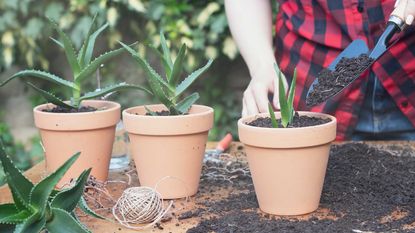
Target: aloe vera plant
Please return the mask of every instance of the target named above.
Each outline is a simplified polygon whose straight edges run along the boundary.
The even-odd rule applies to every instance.
[[[281,125],[285,128],[292,123],[295,113],[293,105],[295,91],[297,72],[295,68],[290,88],[287,94],[283,82],[283,77],[282,73],[276,64],[274,64],[274,68],[276,72],[278,77],[279,93],[279,98],[281,118]],[[278,128],[278,122],[275,116],[273,108],[270,102],[268,108],[273,128]]]
[[[191,84],[199,78],[212,64],[213,60],[211,58],[207,63],[207,64],[193,72],[182,81],[180,79],[182,72],[187,48],[185,44],[182,45],[174,62],[172,59],[171,52],[167,44],[163,33],[160,31],[161,46],[162,50],[161,52],[155,48],[152,48],[160,58],[164,68],[165,78],[162,78],[160,74],[155,71],[146,60],[139,55],[136,51],[129,46],[121,42],[120,43],[132,56],[142,69],[145,71],[148,83],[153,93],[160,102],[166,106],[170,113],[170,115],[177,115],[186,114],[190,108],[199,98],[199,94],[195,92],[179,101],[179,97],[189,88]],[[147,110],[152,115],[156,114],[148,109]]]
[[[75,214],[74,209],[78,206],[86,213],[95,217],[103,219],[89,208],[82,196],[84,191],[85,184],[89,176],[91,169],[86,170],[81,173],[73,187],[61,190],[54,189],[57,183],[76,160],[79,157],[80,153],[75,154],[54,172],[35,185],[25,177],[14,165],[10,159],[5,153],[2,142],[0,140],[0,161],[6,175],[6,179],[12,194],[14,203],[0,204],[0,232],[5,233],[11,232],[18,233],[36,233],[45,230],[51,233],[75,233],[90,232],[85,226],[80,223]]]
[[[95,31],[94,31],[96,15],[92,21],[91,25],[82,46],[77,54],[71,41],[68,36],[64,33],[54,21],[50,20],[51,26],[58,32],[60,40],[58,40],[51,38],[58,46],[64,49],[66,57],[72,71],[73,76],[72,81],[67,80],[50,73],[44,71],[34,70],[24,70],[16,73],[4,81],[0,83],[0,87],[4,86],[13,79],[23,79],[26,83],[40,94],[49,102],[67,109],[75,109],[80,107],[82,101],[84,100],[96,98],[114,92],[125,89],[136,89],[150,92],[141,86],[124,83],[120,83],[80,95],[83,91],[82,85],[84,81],[91,77],[100,66],[102,64],[124,52],[125,48],[120,48],[115,50],[109,51],[92,60],[92,55],[97,37],[108,27],[108,23],[101,26]],[[65,102],[53,94],[39,88],[25,79],[32,77],[45,80],[61,86],[62,87],[71,90],[72,96],[68,98],[69,103]]]

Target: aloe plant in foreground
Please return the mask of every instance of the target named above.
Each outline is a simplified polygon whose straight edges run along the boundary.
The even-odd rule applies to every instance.
[[[279,68],[278,68],[277,64],[274,64],[274,68],[276,72],[278,77],[279,93],[279,98],[281,118],[281,125],[285,128],[292,123],[295,113],[293,105],[295,91],[297,72],[295,68],[289,91],[287,93],[284,86],[283,79],[283,75]],[[278,128],[278,122],[275,116],[271,103],[269,103],[268,108],[273,128]]]
[[[83,197],[85,184],[89,176],[91,169],[85,170],[78,178],[73,187],[61,190],[55,190],[54,188],[58,182],[79,156],[79,153],[74,155],[59,168],[54,172],[36,184],[29,181],[14,165],[10,159],[5,153],[2,142],[0,140],[0,161],[6,175],[6,179],[13,197],[14,203],[0,204],[0,232],[5,233],[11,232],[18,233],[36,233],[45,230],[51,233],[75,233],[90,232],[85,226],[81,224],[74,213],[74,209],[78,206],[86,213],[95,217],[103,218],[89,209]]]
[[[136,51],[129,46],[120,42],[121,45],[129,52],[139,65],[145,72],[150,87],[153,93],[160,102],[166,106],[170,113],[170,115],[177,115],[186,114],[190,108],[199,98],[199,94],[195,92],[179,101],[179,97],[189,88],[191,84],[199,78],[211,65],[213,61],[211,58],[206,65],[193,72],[182,81],[181,80],[181,74],[182,74],[187,47],[183,43],[180,49],[175,60],[172,60],[171,52],[167,45],[166,40],[162,32],[160,34],[162,52],[154,48],[153,49],[160,58],[164,68],[164,73],[166,74],[166,78],[162,78],[160,74],[155,71],[146,60],[139,55]],[[156,114],[147,109],[152,115]]]
[[[50,22],[54,29],[58,32],[60,40],[58,40],[51,38],[58,46],[64,49],[66,57],[72,71],[73,77],[71,81],[61,78],[56,75],[44,71],[34,70],[24,70],[16,73],[4,81],[0,83],[0,87],[4,86],[10,81],[17,78],[24,79],[26,83],[44,97],[49,102],[62,107],[71,109],[79,108],[83,100],[91,99],[106,95],[106,94],[125,89],[136,89],[150,92],[141,86],[124,83],[120,83],[80,95],[83,91],[82,85],[84,81],[91,77],[100,66],[102,64],[124,52],[126,48],[121,48],[107,52],[92,60],[92,56],[96,40],[100,33],[108,27],[108,23],[104,24],[95,31],[93,31],[95,24],[96,15],[92,21],[91,25],[83,44],[77,54],[71,41],[68,36],[64,33],[54,21],[50,20]],[[67,89],[71,90],[72,96],[68,98],[69,103],[67,103],[47,91],[44,91],[25,79],[31,77],[46,80]]]

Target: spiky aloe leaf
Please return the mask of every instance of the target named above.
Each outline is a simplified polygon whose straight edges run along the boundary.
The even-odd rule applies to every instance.
[[[0,82],[0,87],[4,86],[6,84],[12,80],[18,78],[23,78],[34,77],[38,78],[55,83],[73,89],[77,89],[77,88],[74,83],[63,79],[53,74],[47,72],[35,70],[24,70],[15,74],[1,83]]]
[[[48,92],[37,87],[31,83],[30,82],[26,82],[26,84],[33,88],[35,90],[44,98],[50,103],[54,104],[55,105],[70,109],[74,109],[75,107],[65,103],[65,102],[51,93]]]
[[[11,224],[1,224],[0,222],[0,232],[5,233],[13,233],[15,228],[15,227],[14,223],[13,225]]]
[[[91,209],[89,207],[87,204],[87,203],[83,197],[82,196],[78,204],[78,207],[85,213],[96,218],[102,219],[106,219],[106,218],[100,215],[99,215],[96,213]]]
[[[24,222],[25,220],[33,214],[28,211],[24,210],[21,211],[16,213],[6,213],[10,215],[6,216],[2,217],[4,218],[0,218],[0,224],[18,224]],[[0,211],[4,211],[4,209],[0,209]],[[2,215],[6,214],[4,213],[0,214]]]
[[[0,222],[2,222],[1,220],[6,217],[12,215],[19,213],[18,209],[17,209],[13,203],[9,203],[5,204],[1,204],[0,207]]]
[[[159,58],[162,62],[166,76],[167,80],[169,80],[171,75],[172,69],[169,65],[164,56],[160,52],[159,50],[152,45],[148,45],[148,46]]]
[[[60,47],[63,49],[64,49],[64,47],[63,43],[56,39],[52,37],[49,38]]]
[[[166,61],[170,68],[171,70],[173,67],[173,63],[171,57],[170,51],[167,45],[167,44],[163,31],[161,31],[160,34],[160,40],[163,53],[163,55]]]
[[[96,91],[87,93],[80,98],[80,100],[92,99],[98,97],[105,95],[105,94],[114,92],[122,90],[130,89],[134,89],[144,91],[150,94],[152,94],[150,91],[143,87],[137,85],[133,85],[125,83],[121,83],[106,87]]]
[[[58,193],[54,198],[51,203],[51,207],[53,208],[57,208],[62,209],[68,212],[72,212],[74,210],[83,194],[84,190],[84,187],[87,180],[91,171],[91,168],[87,170],[83,171],[77,180],[76,184],[71,188]]]
[[[206,65],[200,68],[192,73],[177,86],[175,93],[176,96],[178,96],[184,92],[194,81],[210,67],[213,61],[211,58]]]
[[[273,128],[278,128],[278,124],[273,108],[271,104],[272,103],[268,103],[268,110],[270,115],[271,121]]]
[[[185,57],[186,51],[186,44],[183,44],[180,49],[177,56],[175,61],[173,67],[169,81],[169,85],[173,87],[174,88],[178,85],[180,78],[181,73],[183,69],[183,62]]]
[[[90,231],[88,230],[69,213],[64,210],[56,208],[51,208],[53,216],[52,220],[46,223],[46,228],[49,232],[54,233],[89,233]]]
[[[40,213],[36,213],[32,215],[23,222],[17,225],[15,229],[14,233],[39,233],[44,227],[46,223],[46,218],[45,218],[38,214]]]
[[[279,98],[281,117],[281,123],[283,127],[287,127],[290,122],[289,123],[290,117],[290,110],[287,102],[286,93],[282,79],[281,72],[278,73],[279,89]]]
[[[0,161],[2,165],[4,171],[6,175],[6,179],[13,196],[17,209],[22,210],[27,209],[27,206],[30,201],[30,194],[32,187],[33,189],[33,184],[15,167],[11,160],[6,154],[3,145],[2,141],[0,139]]]
[[[174,89],[170,87],[168,83],[164,80],[161,77],[150,65],[146,60],[142,59],[138,53],[129,46],[121,42],[119,42],[132,56],[137,62],[144,70],[146,74],[147,79],[149,80],[151,86],[151,82],[155,82],[159,83],[159,86],[164,86],[162,87],[166,88],[170,95],[170,93],[174,93]],[[167,95],[166,98],[168,98]]]
[[[93,29],[95,24],[98,13],[96,14],[95,14],[93,18],[86,37],[80,50],[78,56],[78,61],[81,67],[82,68],[86,66],[90,61],[92,56],[93,50],[95,43],[95,41],[98,36],[108,25],[106,24],[104,25],[92,34],[93,33]]]
[[[49,18],[50,23],[59,34],[61,40],[64,46],[65,54],[68,61],[70,65],[74,76],[76,76],[80,71],[80,66],[76,57],[74,48],[71,41],[67,35],[62,31],[56,22]]]
[[[96,58],[83,69],[79,74],[80,75],[75,76],[75,80],[79,83],[92,76],[96,70],[100,67],[100,65],[105,63],[109,60],[119,55],[126,50],[124,49],[126,48],[118,48],[120,49],[113,50],[105,53]]]
[[[69,159],[60,167],[56,171],[52,173],[37,184],[33,188],[31,192],[30,201],[30,205],[34,208],[39,212],[43,214],[44,213],[49,196],[58,182],[73,164],[79,156],[81,152],[78,152]]]
[[[292,80],[289,91],[288,96],[288,101],[287,103],[290,110],[290,118],[289,122],[292,122],[294,114],[294,109],[293,105],[295,93],[296,81],[297,75],[297,71],[298,70],[294,69],[294,72]]]
[[[184,114],[188,112],[191,107],[199,98],[199,94],[197,93],[192,93],[192,94],[188,96],[178,103],[175,108],[176,108],[177,112],[178,111],[182,114]]]

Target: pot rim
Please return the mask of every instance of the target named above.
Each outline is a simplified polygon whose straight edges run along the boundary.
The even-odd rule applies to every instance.
[[[214,111],[212,107],[204,105],[199,105],[195,104],[191,106],[193,107],[194,106],[198,107],[202,107],[206,109],[207,110],[199,113],[193,113],[185,115],[174,115],[162,116],[142,115],[137,115],[130,112],[130,111],[141,108],[146,107],[158,107],[162,106],[167,110],[163,104],[152,104],[150,105],[142,105],[131,107],[126,109],[122,111],[123,116],[128,114],[128,116],[140,118],[162,119],[164,120],[168,118],[171,119],[184,118],[188,118],[201,116],[210,114]]]

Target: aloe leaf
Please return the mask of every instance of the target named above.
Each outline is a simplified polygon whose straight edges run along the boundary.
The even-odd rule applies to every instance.
[[[144,106],[145,109],[147,113],[148,113],[152,116],[157,116],[157,113],[151,110],[146,106]]]
[[[170,51],[167,45],[167,43],[163,32],[161,30],[160,35],[161,46],[163,51],[163,55],[166,61],[170,68],[171,70],[173,67],[173,63],[171,57]]]
[[[193,93],[185,98],[176,105],[176,110],[183,114],[187,113],[191,107],[199,98],[199,94],[197,93]]]
[[[294,115],[294,109],[293,105],[295,93],[296,81],[297,75],[297,71],[298,70],[294,69],[294,72],[292,80],[289,91],[288,96],[288,105],[290,114],[290,118],[289,122],[291,123]]]
[[[286,97],[286,94],[284,86],[282,79],[281,72],[278,73],[279,83],[279,98],[281,117],[281,123],[283,127],[287,127],[289,123],[290,115],[290,109],[289,109]]]
[[[30,198],[30,205],[43,214],[45,210],[49,195],[51,194],[54,189],[56,185],[76,160],[79,157],[80,153],[78,152],[69,159],[60,167],[54,172],[45,178],[33,187]]]
[[[124,49],[126,48],[118,48],[120,49],[113,50],[105,53],[101,55],[95,59],[85,67],[83,69],[79,74],[80,75],[75,76],[75,80],[79,83],[86,79],[87,78],[91,77],[94,73],[100,66],[100,65],[105,63],[109,60],[119,55],[126,50]]]
[[[18,78],[23,78],[34,77],[42,79],[51,82],[64,86],[74,89],[78,89],[77,88],[74,83],[61,78],[53,74],[47,72],[35,70],[24,70],[19,72],[18,72],[12,76],[1,83],[0,82],[0,87],[4,86],[6,84],[12,80]]]
[[[180,49],[177,56],[175,61],[173,67],[169,81],[169,85],[173,87],[175,87],[177,86],[180,79],[180,76],[183,68],[183,64],[186,52],[186,48],[187,48],[185,44],[183,44]]]
[[[172,69],[169,65],[164,56],[160,52],[158,49],[151,45],[147,46],[157,55],[162,62],[163,64],[164,70],[166,74],[167,79],[169,80],[171,75],[172,70],[170,69]]]
[[[80,66],[76,57],[74,48],[71,41],[67,35],[62,31],[56,22],[49,18],[49,20],[51,24],[57,32],[58,32],[64,46],[66,57],[70,65],[74,76],[76,76],[80,71]]]
[[[0,206],[0,222],[2,222],[1,219],[2,219],[11,215],[13,215],[19,213],[18,209],[17,209],[13,203],[8,203],[6,204],[1,204]]]
[[[12,193],[14,201],[19,210],[26,209],[27,205],[29,202],[31,189],[33,188],[33,184],[15,167],[11,160],[6,154],[3,145],[2,141],[0,139],[0,161],[2,165],[4,171],[6,175],[7,182]]]
[[[71,188],[64,191],[58,193],[54,198],[51,203],[51,207],[56,208],[62,209],[69,212],[72,212],[75,208],[84,192],[84,187],[87,180],[91,171],[91,167],[90,169],[86,170],[83,172],[81,174],[78,178],[76,184]]]
[[[51,93],[48,92],[37,87],[31,83],[30,82],[26,82],[26,84],[33,88],[35,90],[44,98],[50,103],[54,104],[55,105],[70,109],[74,109],[76,107],[67,104],[62,100]]]
[[[80,98],[80,100],[92,99],[98,97],[105,95],[105,94],[114,92],[122,90],[131,89],[139,90],[144,91],[150,94],[152,94],[150,91],[143,87],[137,85],[133,85],[125,83],[120,83],[118,84],[106,87],[96,91],[87,93]]]
[[[50,37],[50,39],[60,47],[64,49],[64,47],[63,43],[58,40],[53,38],[54,37]]]
[[[158,83],[164,87],[170,92],[168,93],[174,93],[174,91],[165,80],[163,80],[159,74],[154,70],[146,60],[142,59],[138,53],[129,46],[128,46],[121,42],[119,42],[133,57],[137,62],[144,70],[147,76],[149,81],[151,80],[150,84],[151,86],[151,82],[156,82]]]
[[[93,29],[95,24],[98,13],[96,14],[95,14],[91,22],[87,35],[81,48],[78,54],[78,56],[77,58],[79,63],[82,69],[86,64],[88,64],[89,62],[85,64],[84,59],[85,61],[85,56],[87,49],[87,48],[89,45],[91,34],[93,33]],[[94,42],[95,44],[95,40],[94,38]]]
[[[32,215],[23,222],[17,225],[15,229],[14,233],[39,233],[44,227],[46,223],[46,218],[45,218],[41,216],[37,213],[36,213]]]
[[[0,232],[5,233],[13,233],[15,229],[15,225],[13,224],[14,225],[10,224],[1,224],[0,222]]]
[[[91,209],[89,207],[87,204],[87,203],[83,197],[81,197],[80,201],[78,203],[78,207],[85,213],[93,217],[100,219],[106,219],[106,218],[96,213]]]
[[[211,58],[206,65],[200,68],[192,73],[177,86],[176,90],[175,95],[178,96],[184,92],[194,81],[210,67],[213,61]]]
[[[90,231],[84,226],[79,222],[69,213],[64,210],[57,208],[51,208],[53,217],[52,220],[46,223],[46,229],[51,233],[89,233]]]
[[[0,224],[18,224],[24,222],[25,220],[26,219],[31,216],[32,212],[31,214],[29,211],[24,210],[16,213],[12,213],[8,212],[4,208],[0,208],[0,211],[6,211],[0,214],[1,215],[9,214],[6,216],[1,217],[0,215]]]
[[[271,121],[273,128],[278,128],[278,122],[275,115],[274,110],[271,104],[272,103],[268,103],[268,110],[270,115]]]

